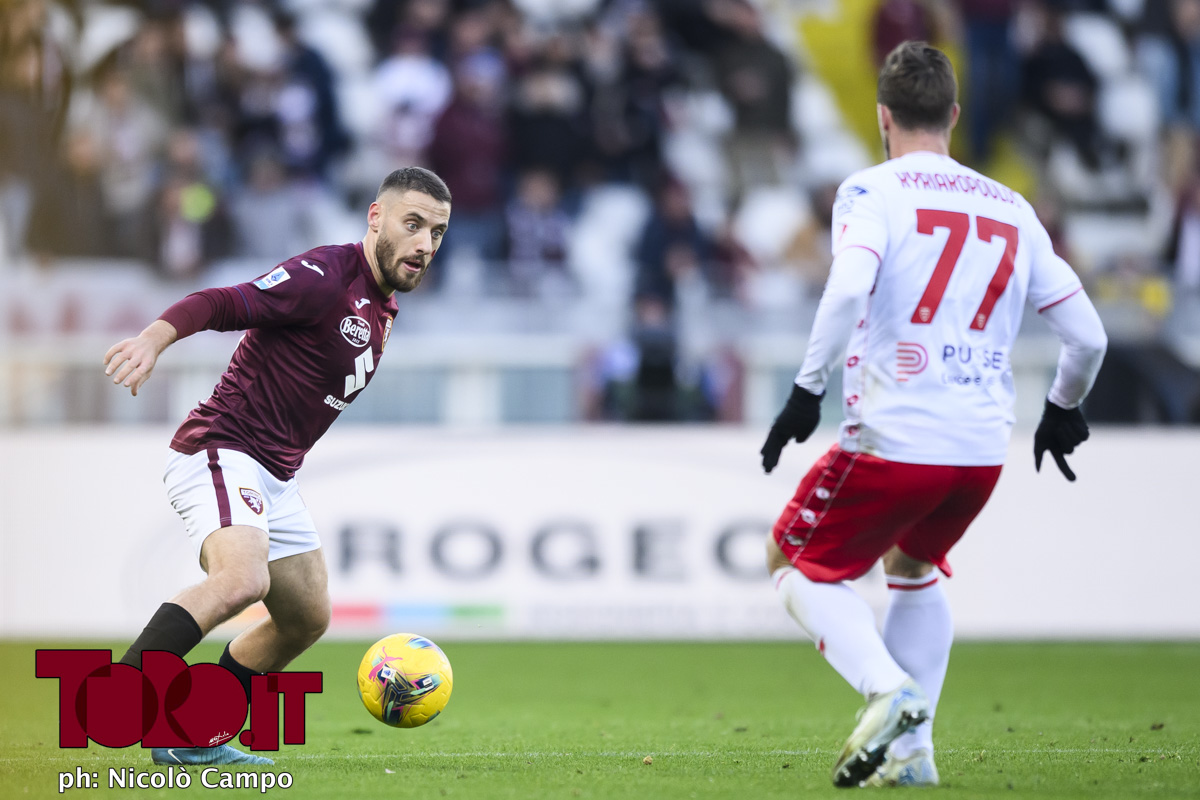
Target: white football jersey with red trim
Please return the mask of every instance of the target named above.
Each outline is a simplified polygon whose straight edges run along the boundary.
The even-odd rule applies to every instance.
[[[844,413],[841,447],[907,463],[983,466],[1003,464],[1013,420],[1014,388],[1009,357],[1027,299],[1038,311],[1062,301],[1082,288],[1071,266],[1054,253],[1049,236],[1026,200],[1017,193],[946,156],[921,151],[893,159],[849,176],[839,189],[832,218],[833,254],[858,246],[877,254],[879,267],[865,313],[850,339],[844,371]]]

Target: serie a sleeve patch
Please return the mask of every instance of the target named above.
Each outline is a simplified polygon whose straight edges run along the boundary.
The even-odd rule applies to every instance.
[[[858,186],[844,187],[838,192],[834,208],[834,214],[835,218],[849,213],[854,207],[857,198],[868,193],[868,189]]]
[[[254,281],[253,285],[261,290],[267,290],[287,280],[291,277],[283,266],[279,266],[271,272],[263,277]]]

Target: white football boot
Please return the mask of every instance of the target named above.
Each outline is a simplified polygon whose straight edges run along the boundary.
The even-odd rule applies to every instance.
[[[926,749],[919,749],[912,752],[907,758],[899,759],[889,752],[880,768],[865,782],[865,786],[925,787],[938,786],[939,777],[932,753]]]
[[[860,715],[858,724],[847,740],[833,770],[832,779],[836,787],[860,787],[874,774],[884,761],[889,745],[899,736],[927,719],[929,714],[929,703],[923,691],[913,680],[908,679],[896,689],[888,693],[872,696]]]

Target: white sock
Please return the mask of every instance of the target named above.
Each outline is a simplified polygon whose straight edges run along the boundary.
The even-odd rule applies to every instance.
[[[910,578],[888,575],[890,601],[883,628],[883,640],[896,662],[906,670],[923,690],[929,701],[930,711],[928,720],[900,737],[891,746],[891,752],[898,758],[905,758],[918,748],[933,751],[932,726],[937,704],[946,674],[953,637],[953,625],[948,603],[936,574],[932,573],[920,578]]]
[[[810,636],[832,667],[857,690],[865,696],[894,690],[909,677],[893,658],[876,628],[874,617],[867,603],[852,589],[844,583],[819,583],[811,581],[794,567],[782,567],[773,573],[772,578],[788,612]]]

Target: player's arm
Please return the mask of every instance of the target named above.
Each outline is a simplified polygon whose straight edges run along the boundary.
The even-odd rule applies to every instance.
[[[1055,379],[1046,399],[1058,407],[1066,409],[1077,408],[1093,386],[1107,349],[1107,336],[1098,312],[1082,289],[1061,302],[1043,310],[1041,315],[1062,343]]]
[[[1067,479],[1074,482],[1076,476],[1064,458],[1089,436],[1088,427],[1079,406],[1090,390],[1100,369],[1107,346],[1107,337],[1098,314],[1084,291],[1080,290],[1043,310],[1043,317],[1062,343],[1055,379],[1047,396],[1042,419],[1035,434],[1034,448],[1035,467],[1039,472],[1043,455],[1048,450]]]
[[[115,344],[105,355],[106,375],[112,376],[114,384],[124,384],[135,397],[139,389],[149,378],[158,358],[166,348],[176,341],[205,329],[224,330],[242,329],[248,314],[244,303],[239,308],[235,287],[206,289],[189,295],[170,307],[154,322],[138,335]]]
[[[867,301],[875,282],[880,262],[874,251],[861,247],[851,246],[835,257],[814,321],[804,361],[795,381],[796,386],[814,395],[823,395],[830,373],[842,360],[851,334],[857,322],[863,318]]]
[[[1042,417],[1034,437],[1035,468],[1039,471],[1044,453],[1049,451],[1063,474],[1072,482],[1076,477],[1064,458],[1089,437],[1088,427],[1079,406],[1090,390],[1099,371],[1107,346],[1107,338],[1102,322],[1074,272],[1064,260],[1055,254],[1049,238],[1041,224],[1034,219],[1028,228],[1033,232],[1029,300],[1062,343],[1055,379],[1047,396]]]
[[[820,405],[830,373],[843,359],[849,338],[857,322],[862,316],[877,274],[879,259],[873,250],[858,246],[849,246],[835,257],[826,286],[817,310],[804,361],[785,406],[776,419],[760,452],[764,469],[768,473],[777,465],[781,451],[789,440],[803,442],[812,434],[820,420]]]
[[[204,330],[228,331],[293,324],[307,324],[316,320],[334,295],[321,286],[316,286],[324,276],[323,271],[303,268],[303,259],[293,259],[254,281],[233,286],[204,289],[189,295],[170,307],[138,336],[118,342],[105,354],[106,375],[112,376],[114,384],[124,384],[135,397],[139,388],[148,380],[158,358],[170,344]]]
[[[875,282],[882,254],[886,252],[888,233],[885,203],[880,189],[852,175],[839,189],[832,214],[832,241],[834,258],[829,277],[816,314],[804,362],[784,408],[775,420],[760,452],[764,469],[768,473],[777,465],[783,447],[791,440],[805,441],[817,426],[826,383],[832,370],[843,358],[848,340],[863,311]]]

